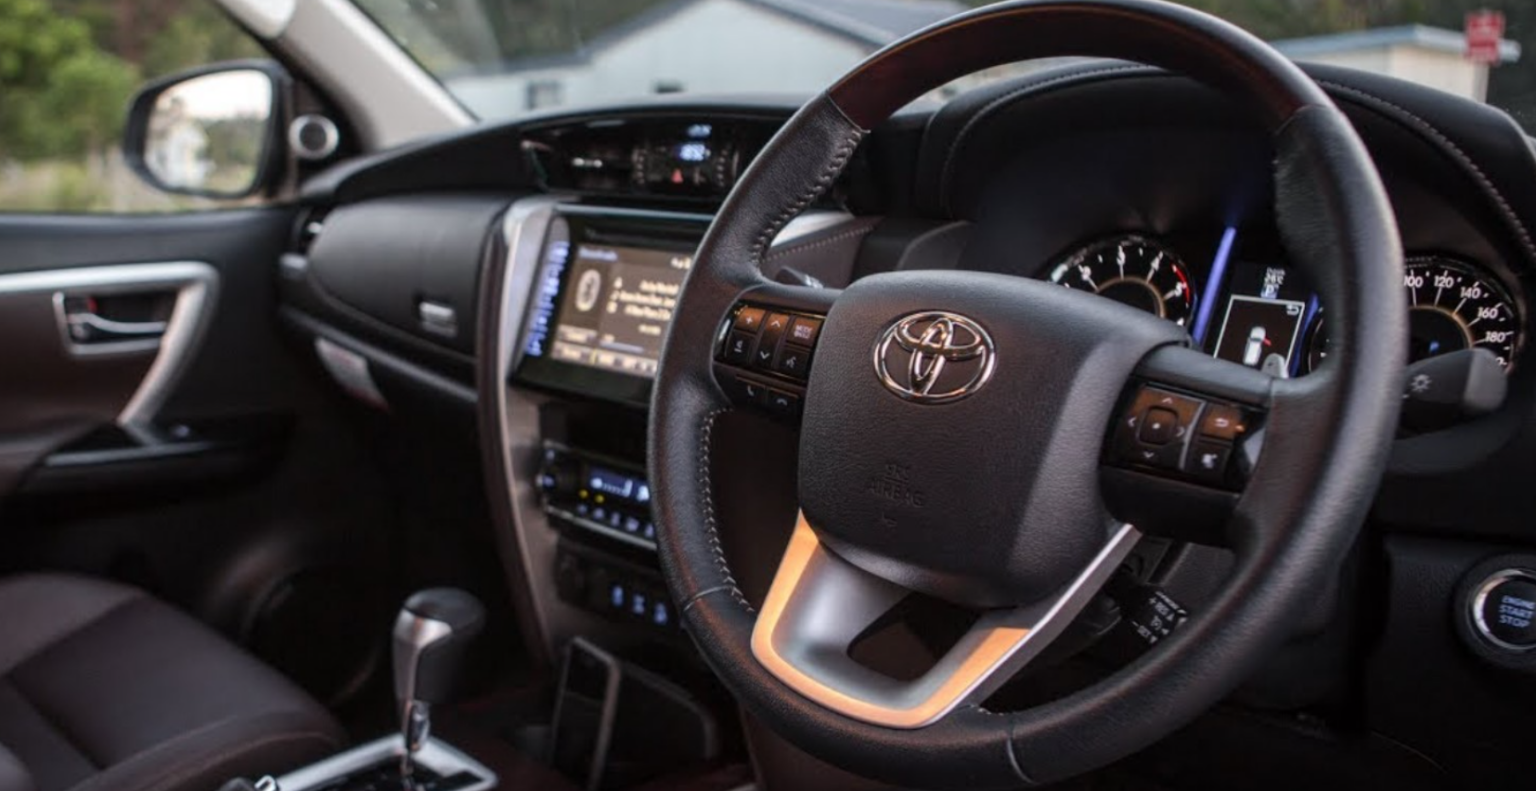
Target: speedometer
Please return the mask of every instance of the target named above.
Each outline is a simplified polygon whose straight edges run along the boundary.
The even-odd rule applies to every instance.
[[[1079,251],[1051,271],[1049,281],[1069,288],[1086,290],[1167,319],[1184,327],[1193,314],[1197,297],[1186,267],[1177,255],[1161,243],[1139,236],[1121,236],[1097,242]]]
[[[1506,372],[1510,369],[1524,340],[1524,319],[1519,307],[1501,283],[1490,273],[1456,260],[1442,257],[1421,257],[1409,260],[1405,269],[1404,285],[1409,303],[1410,362],[1469,348],[1482,348],[1492,352]],[[1328,340],[1325,324],[1320,323],[1314,331],[1309,354],[1312,369],[1326,357]]]
[[[1411,259],[1406,268],[1405,285],[1410,303],[1410,360],[1415,361],[1440,354],[1472,347],[1484,348],[1494,353],[1502,367],[1508,370],[1522,337],[1522,322],[1515,305],[1503,287],[1492,277],[1458,261],[1442,258]]]

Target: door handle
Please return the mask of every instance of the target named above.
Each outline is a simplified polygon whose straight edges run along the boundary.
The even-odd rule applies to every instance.
[[[69,342],[79,349],[110,348],[115,351],[128,351],[130,347],[154,349],[167,331],[168,321],[127,321],[108,318],[99,314],[95,297],[68,295],[60,292],[55,294],[56,313],[61,324],[61,329]],[[165,295],[168,300],[174,297],[174,291]]]

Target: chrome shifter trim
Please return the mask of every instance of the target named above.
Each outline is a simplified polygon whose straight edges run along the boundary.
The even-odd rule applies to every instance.
[[[453,630],[448,624],[407,611],[402,611],[397,618],[393,632],[395,643],[407,645],[410,651],[403,656],[395,654],[396,699],[402,702],[414,699],[417,664],[421,655],[426,649],[451,635]]]
[[[388,736],[373,741],[309,766],[298,769],[277,779],[278,786],[284,791],[314,791],[325,787],[342,778],[360,771],[387,764],[392,765],[402,757],[403,751],[399,736]],[[439,740],[429,739],[414,757],[414,763],[444,777],[467,771],[478,779],[474,782],[457,791],[485,791],[497,787],[497,776],[487,767],[465,754]]]
[[[451,637],[453,630],[449,624],[405,610],[398,615],[394,629],[394,672],[396,683],[397,702],[400,707],[400,723],[402,739],[401,775],[409,778],[416,754],[430,737],[430,707],[428,703],[416,699],[416,684],[421,656],[427,649]]]

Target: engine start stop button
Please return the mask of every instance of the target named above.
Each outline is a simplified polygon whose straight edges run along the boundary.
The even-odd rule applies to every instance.
[[[1489,576],[1478,588],[1471,603],[1473,621],[1482,637],[1503,648],[1520,651],[1536,648],[1536,573],[1521,569],[1507,569]]]

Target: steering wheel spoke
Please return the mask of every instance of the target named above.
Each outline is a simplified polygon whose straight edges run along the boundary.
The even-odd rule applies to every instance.
[[[822,543],[802,512],[752,633],[752,651],[762,666],[797,693],[833,711],[864,722],[895,729],[915,729],[935,724],[961,704],[981,701],[1041,653],[1093,599],[1137,543],[1142,534],[1129,524],[1118,526],[1089,565],[1053,595],[1030,605],[985,611],[939,660],[920,677],[907,681],[893,679],[859,663],[850,656],[853,643],[911,591],[846,561]]]
[[[764,411],[785,421],[798,422],[822,326],[839,290],[765,283],[744,290],[731,306],[718,329],[713,368],[717,382],[735,404]]]

